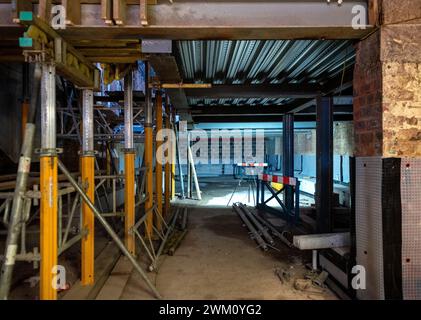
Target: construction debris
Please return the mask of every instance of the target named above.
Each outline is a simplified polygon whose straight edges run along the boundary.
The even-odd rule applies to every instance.
[[[296,279],[294,283],[294,288],[297,290],[302,291],[306,291],[312,287],[312,281],[308,279]]]
[[[294,288],[299,291],[302,291],[313,294],[322,294],[326,291],[324,290],[326,289],[318,287],[315,285],[314,284],[312,280],[308,279],[296,279],[294,283]]]
[[[290,271],[283,268],[276,268],[275,270],[275,274],[277,275],[280,280],[282,284],[286,284],[290,282],[292,278],[293,275],[292,274]]]
[[[329,275],[326,271],[322,271],[316,279],[314,280],[313,281],[314,284],[320,287],[325,287],[325,283],[329,276]]]

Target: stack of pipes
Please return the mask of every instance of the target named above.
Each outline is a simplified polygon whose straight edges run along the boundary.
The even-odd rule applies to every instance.
[[[263,250],[266,251],[270,248],[277,250],[275,246],[275,242],[273,236],[279,239],[285,244],[289,247],[293,247],[289,240],[285,237],[284,233],[277,230],[271,223],[264,219],[255,212],[250,210],[248,207],[241,203],[234,203],[233,206],[234,211],[238,214],[244,225],[249,231],[250,237],[257,242],[258,246]]]

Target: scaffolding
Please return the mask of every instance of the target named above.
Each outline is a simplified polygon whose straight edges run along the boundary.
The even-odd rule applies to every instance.
[[[98,99],[99,81],[99,70],[37,16],[21,14],[21,20],[31,31],[24,36],[31,40],[32,46],[23,50],[26,61],[35,65],[33,94],[25,132],[15,191],[0,193],[2,222],[8,228],[6,250],[4,255],[0,288],[0,298],[6,299],[9,295],[15,261],[31,262],[40,273],[40,300],[57,300],[58,257],[68,249],[80,242],[81,248],[81,285],[92,286],[95,282],[95,221],[99,222],[122,252],[129,260],[157,298],[162,297],[146,275],[136,256],[136,239],[150,259],[149,271],[157,270],[159,258],[177,220],[178,212],[171,216],[171,195],[175,193],[174,165],[170,163],[165,164],[165,178],[163,182],[163,169],[160,158],[155,164],[153,155],[154,145],[160,146],[163,142],[155,142],[152,96],[153,87],[149,89],[149,66],[146,61],[145,83],[145,103],[134,107],[133,90],[133,64],[124,71],[124,108],[107,106],[95,104],[95,100],[107,100],[106,95]],[[26,190],[34,146],[35,126],[34,116],[38,95],[41,103],[41,147],[38,151],[40,160],[39,182],[33,184],[33,190]],[[60,155],[64,150],[57,147],[57,141],[75,140],[80,146],[79,160],[80,173],[71,173],[60,159]],[[161,130],[163,125],[163,108],[165,108],[165,127],[171,128],[175,119],[175,110],[171,109],[168,98],[163,106],[163,91],[158,91],[156,98],[156,131]],[[124,140],[124,173],[117,172],[113,158],[113,145]],[[115,112],[124,110],[124,134],[116,132],[110,124],[109,112]],[[136,152],[135,143],[145,143],[144,165],[136,170]],[[61,83],[65,96],[65,106],[57,107],[57,75],[61,75]],[[28,232],[40,234],[40,246],[28,250],[27,237]],[[120,240],[114,219],[122,220],[124,225],[124,239]],[[140,123],[143,115],[145,133],[134,134],[133,123]],[[120,211],[121,204],[117,193],[124,193],[124,210]],[[105,158],[102,171],[98,157]],[[170,159],[174,159],[174,152],[170,150]],[[153,174],[156,168],[155,190]],[[39,217],[39,227],[33,227]],[[103,150],[96,150],[99,142]],[[78,63],[68,63],[72,58]],[[112,121],[120,121],[118,116]]]

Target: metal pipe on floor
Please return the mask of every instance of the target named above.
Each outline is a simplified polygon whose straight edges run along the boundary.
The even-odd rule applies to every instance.
[[[93,106],[94,102],[93,91],[85,88],[82,93],[83,97],[82,110],[82,134],[81,173],[82,184],[88,197],[89,197],[94,204],[95,201],[95,161],[94,138],[94,113]],[[81,239],[81,285],[94,285],[94,261],[95,257],[94,250],[95,229],[94,224],[94,216],[92,211],[84,202],[82,205],[82,230],[87,230],[87,234]]]
[[[41,67],[37,62],[34,69],[34,78],[29,112],[25,129],[22,147],[21,156],[19,160],[18,172],[16,180],[16,185],[13,198],[13,205],[11,211],[7,238],[6,243],[5,257],[7,258],[2,266],[0,284],[0,299],[7,299],[10,289],[15,261],[16,251],[19,239],[21,216],[23,208],[24,200],[23,196],[26,192],[28,179],[32,157],[35,132],[36,127],[34,123],[37,103],[40,89],[41,73]]]
[[[264,251],[268,251],[268,247],[266,243],[255,228],[251,222],[250,222],[237,204],[234,204],[233,207],[236,212],[244,223],[250,232],[252,237]]]
[[[289,247],[292,248],[293,246],[294,245],[290,242],[288,240],[285,236],[281,233],[272,225],[267,221],[261,217],[256,213],[257,214],[252,213],[257,220],[258,220],[271,231],[273,235],[277,237],[284,243]]]
[[[273,239],[269,234],[266,229],[255,217],[248,209],[244,204],[239,204],[239,206],[262,235],[265,240],[271,245],[274,245],[275,241]]]
[[[183,211],[182,223],[181,224],[181,229],[184,230],[187,228],[188,218],[188,210],[186,206]]]
[[[57,163],[58,159],[56,145],[56,84],[55,79],[56,71],[54,65],[45,63],[42,67],[41,94],[41,145],[40,168],[41,207],[40,214],[40,248],[41,258],[40,281],[40,300],[57,300],[57,294],[56,286],[53,285],[55,275],[53,271],[58,264],[57,218],[58,212],[58,176]]]
[[[155,270],[158,268],[158,264],[159,258],[161,255],[163,251],[169,237],[169,236],[173,231],[174,230],[176,221],[177,221],[180,210],[177,210],[172,220],[170,225],[168,226],[167,231],[165,234],[164,238],[161,243],[157,253],[156,256],[156,258],[150,266],[149,269],[151,271]]]
[[[124,79],[124,102],[125,148],[124,152],[125,154],[125,243],[129,251],[133,255],[135,255],[135,236],[133,232],[131,232],[133,226],[135,222],[135,154],[133,134],[133,73],[131,69]]]
[[[174,256],[175,253],[177,249],[180,245],[182,241],[185,237],[188,231],[187,229],[186,229],[182,231],[182,232],[176,240],[174,244],[172,246],[168,251],[168,255],[173,256]]]
[[[60,169],[66,177],[70,183],[80,195],[84,202],[88,205],[95,215],[95,216],[107,232],[123,253],[129,260],[133,265],[136,270],[137,270],[148,286],[157,298],[160,299],[162,298],[156,288],[149,279],[144,272],[134,257],[126,247],[112,228],[87,196],[79,185],[74,179],[71,174],[60,160],[58,160],[58,165]]]

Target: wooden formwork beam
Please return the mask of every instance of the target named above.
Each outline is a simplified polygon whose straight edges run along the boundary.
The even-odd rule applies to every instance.
[[[127,10],[126,5],[126,0],[113,0],[113,19],[116,25],[124,25],[126,20],[126,12]]]
[[[112,0],[101,0],[101,17],[107,25],[113,25],[112,12],[113,14],[113,7]]]
[[[21,12],[20,18],[20,22],[24,25],[28,27],[28,31],[25,33],[25,37],[20,39],[30,39],[34,46],[47,52],[48,58],[54,61],[58,73],[66,77],[77,86],[85,88],[99,88],[99,70],[77,50],[63,39],[48,23],[29,12]],[[24,48],[24,54],[31,55],[33,47],[28,48]]]
[[[145,26],[148,25],[148,19],[147,0],[140,0],[140,9],[139,7],[140,15],[140,19],[141,25]]]
[[[51,17],[52,0],[39,0],[38,11],[38,17],[43,20],[49,22]]]
[[[64,7],[66,11],[66,25],[80,25],[81,23],[81,0],[62,0],[62,4]]]

